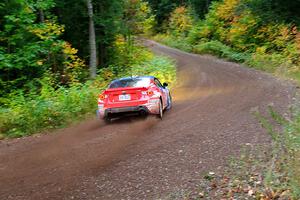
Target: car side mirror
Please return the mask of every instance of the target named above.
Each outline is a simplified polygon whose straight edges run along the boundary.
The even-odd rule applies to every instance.
[[[167,87],[168,85],[169,84],[165,82],[164,84],[163,82],[163,87]]]

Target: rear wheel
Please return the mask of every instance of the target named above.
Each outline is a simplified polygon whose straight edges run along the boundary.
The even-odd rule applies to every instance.
[[[112,119],[109,117],[104,117],[104,119],[103,119],[105,124],[107,124],[111,123]]]
[[[141,117],[145,119],[147,116],[147,112],[145,110],[141,110],[139,114]]]
[[[157,116],[158,118],[162,119],[163,117],[163,107],[161,99],[159,102],[159,112]]]
[[[172,107],[172,98],[170,92],[168,96],[168,97],[166,110],[170,110]]]

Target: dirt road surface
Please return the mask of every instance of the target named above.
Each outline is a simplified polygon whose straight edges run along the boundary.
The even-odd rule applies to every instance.
[[[132,119],[125,119],[106,125],[95,119],[85,121],[78,125],[49,134],[19,139],[0,141],[0,200],[13,199],[125,199],[167,199],[191,189],[195,189],[204,173],[222,169],[226,164],[227,159],[238,154],[243,145],[247,145],[270,142],[267,135],[251,112],[259,110],[264,113],[269,104],[273,105],[284,114],[292,99],[295,88],[290,84],[279,80],[269,75],[209,56],[202,56],[186,53],[160,45],[151,41],[145,42],[155,53],[167,55],[177,61],[178,69],[178,84],[173,91],[174,101],[173,110],[166,112],[162,122],[151,117],[146,120]]]

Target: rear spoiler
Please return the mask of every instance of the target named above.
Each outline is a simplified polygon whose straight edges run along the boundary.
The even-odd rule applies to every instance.
[[[136,90],[146,90],[149,88],[145,87],[126,87],[122,88],[110,88],[105,90],[105,92],[110,92],[121,91]]]

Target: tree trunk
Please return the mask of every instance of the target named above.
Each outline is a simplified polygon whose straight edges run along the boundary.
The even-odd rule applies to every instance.
[[[207,14],[209,12],[210,0],[206,0],[206,4]]]
[[[89,19],[89,37],[90,55],[89,65],[90,71],[90,76],[92,79],[96,77],[96,71],[97,59],[96,54],[97,56],[96,49],[96,43],[95,30],[93,16],[93,7],[92,2],[91,0],[87,0],[87,4]]]
[[[98,47],[98,54],[99,52],[98,58],[99,62],[99,66],[104,67],[106,66],[106,62],[105,59],[107,52],[106,54],[106,49],[105,45],[101,42],[99,42]]]
[[[39,14],[40,22],[43,23],[44,23],[45,19],[44,13],[42,9],[39,9]]]

